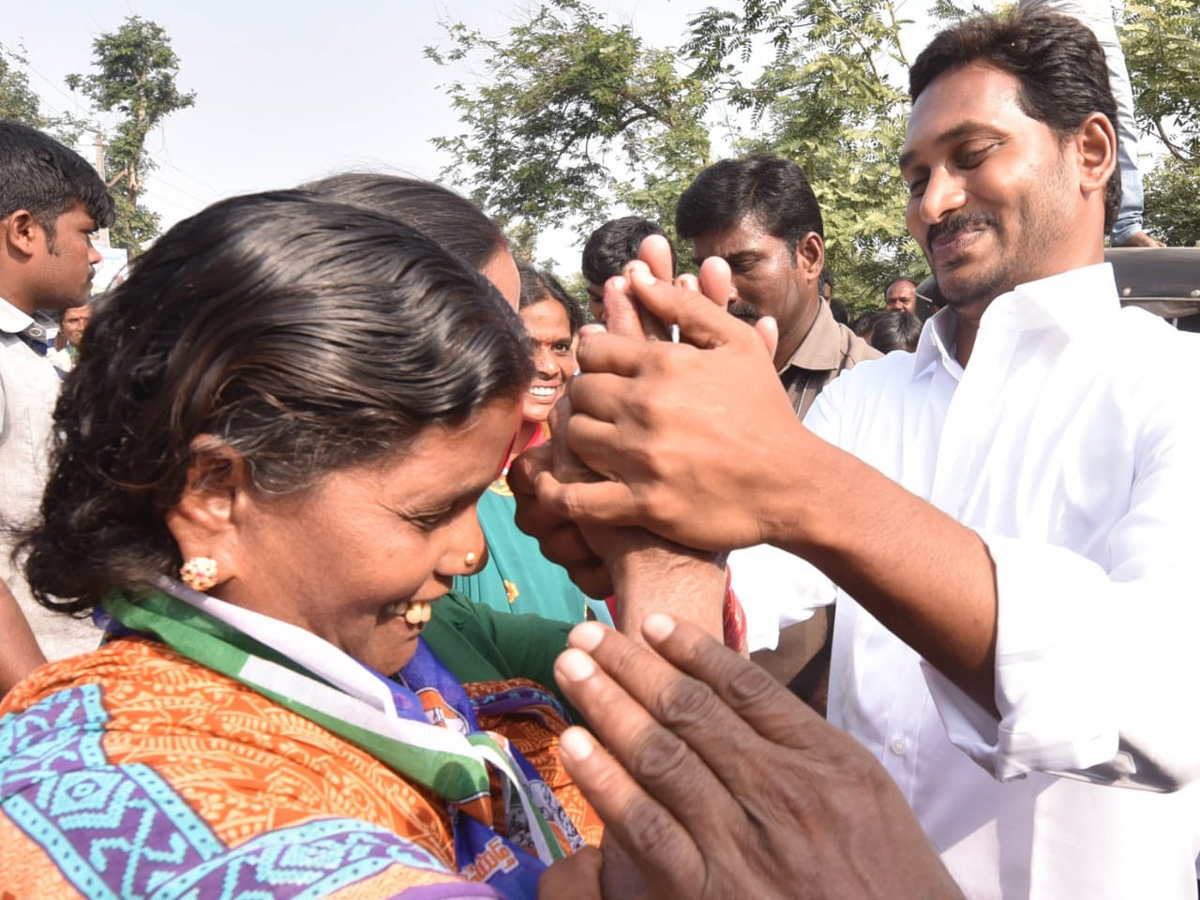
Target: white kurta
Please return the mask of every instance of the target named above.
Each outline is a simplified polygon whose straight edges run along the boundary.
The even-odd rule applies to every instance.
[[[953,358],[954,313],[946,310],[926,324],[918,351],[861,365],[826,388],[804,421],[816,434],[847,450],[982,535],[996,564],[999,604],[996,674],[999,723],[943,678],[846,595],[839,594],[829,699],[829,719],[867,744],[897,781],[950,870],[970,898],[1195,898],[1194,861],[1200,849],[1200,786],[1163,794],[1200,775],[1200,340],[1138,310],[1120,310],[1110,266],[1098,265],[1022,286],[992,301],[965,371]]]

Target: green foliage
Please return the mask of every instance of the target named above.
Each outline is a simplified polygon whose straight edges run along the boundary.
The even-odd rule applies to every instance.
[[[696,172],[709,162],[709,136],[702,119],[710,96],[703,82],[677,71],[675,52],[647,47],[628,25],[610,25],[598,11],[577,0],[552,0],[537,7],[501,41],[455,23],[447,24],[448,48],[426,48],[426,56],[440,65],[483,66],[476,85],[458,79],[444,86],[467,132],[433,141],[455,161],[444,175],[467,186],[476,200],[511,230],[523,223],[530,235],[577,217],[593,225],[606,219],[614,198],[635,211],[664,222],[672,221],[675,198]]]
[[[1127,0],[1121,39],[1135,93],[1135,113],[1142,130],[1158,139],[1168,153],[1145,177],[1145,223],[1147,230],[1174,246],[1191,246],[1200,242],[1200,155],[1200,10],[1193,0]]]
[[[737,142],[738,152],[771,152],[794,160],[805,171],[820,203],[825,224],[827,263],[837,278],[837,293],[853,316],[881,306],[884,285],[898,275],[918,271],[923,265],[920,251],[907,235],[904,219],[907,191],[897,166],[909,106],[904,88],[908,63],[899,40],[900,20],[890,0],[800,0],[791,4],[747,0],[743,15],[709,9],[692,23],[693,38],[687,48],[727,84],[729,102],[753,114],[754,134]],[[752,83],[742,84],[730,59],[746,60],[767,46],[775,58]]]
[[[1125,20],[1121,35],[1127,66],[1136,89],[1135,112],[1141,125],[1149,132],[1157,135],[1175,157],[1200,161],[1200,9],[1193,0],[1128,0],[1125,9]]]
[[[139,203],[147,175],[155,166],[145,148],[147,136],[170,113],[194,105],[195,93],[181,93],[176,86],[179,62],[165,31],[155,23],[131,15],[116,32],[99,35],[93,42],[93,74],[67,76],[67,86],[86,95],[96,109],[119,116],[106,149],[105,164],[117,207],[117,217],[111,231],[113,244],[135,253],[142,244],[157,235],[159,227],[158,217]]]
[[[1144,178],[1145,194],[1145,208],[1144,223],[1147,231],[1172,246],[1200,246],[1200,166],[1194,161],[1186,161],[1167,156]]]
[[[459,24],[448,24],[448,49],[427,48],[426,54],[440,65],[478,66],[477,82],[455,81],[445,87],[467,131],[434,143],[454,161],[443,175],[468,187],[477,201],[507,227],[527,256],[538,231],[572,221],[584,236],[609,216],[615,204],[672,228],[676,198],[711,157],[712,118],[726,111],[736,154],[769,150],[796,160],[810,177],[825,217],[829,264],[838,276],[838,293],[852,311],[880,306],[883,286],[893,276],[921,268],[920,255],[903,228],[906,192],[896,169],[907,106],[903,86],[907,64],[899,40],[900,21],[890,0],[746,0],[742,12],[709,8],[690,20],[680,50],[651,48],[626,25],[612,24],[580,0],[546,0],[501,38],[486,37]],[[746,75],[748,64],[764,54],[773,60],[759,76]]]
[[[44,115],[39,97],[29,85],[28,76],[24,70],[27,63],[23,53],[0,46],[0,119],[14,120],[51,134],[68,145],[74,145],[87,125],[85,121],[66,113],[59,115]]]
[[[19,66],[25,65],[25,59],[16,53],[0,48],[0,118],[14,120],[36,127],[42,127],[43,121],[41,116],[39,99],[29,86],[28,77]]]

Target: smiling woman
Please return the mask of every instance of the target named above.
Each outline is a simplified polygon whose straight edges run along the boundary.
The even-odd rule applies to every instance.
[[[532,897],[545,865],[598,838],[598,823],[558,765],[557,734],[566,724],[554,698],[528,680],[461,685],[418,637],[453,577],[471,570],[484,547],[474,507],[511,444],[531,366],[521,324],[486,280],[408,226],[363,210],[285,192],[227,200],[176,226],[139,260],[129,280],[104,301],[89,329],[88,349],[57,407],[53,469],[38,521],[25,537],[30,584],[48,608],[107,616],[111,640],[99,651],[43,667],[15,688],[0,707],[0,864],[5,888],[22,896],[166,891],[208,896],[231,887],[263,895],[323,897],[349,887],[357,897],[395,897],[423,887],[420,897]],[[106,817],[79,816],[99,802]]]
[[[604,602],[589,599],[572,581],[566,569],[543,557],[538,541],[520,531],[515,524],[516,503],[507,481],[507,468],[520,452],[543,443],[549,438],[549,418],[556,403],[565,395],[567,384],[576,369],[574,349],[576,335],[584,320],[583,309],[550,273],[538,271],[526,262],[516,263],[520,278],[519,315],[532,344],[534,376],[522,398],[521,423],[502,472],[480,499],[478,510],[488,549],[487,562],[479,572],[454,578],[454,590],[491,609],[501,612],[535,615],[558,622],[573,624],[592,618],[612,625],[611,613]],[[442,629],[434,629],[435,640],[441,637]]]

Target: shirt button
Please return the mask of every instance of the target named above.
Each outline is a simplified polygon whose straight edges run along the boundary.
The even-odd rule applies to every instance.
[[[908,746],[907,740],[901,736],[895,736],[890,743],[890,748],[893,753],[899,756],[903,756],[907,752]]]

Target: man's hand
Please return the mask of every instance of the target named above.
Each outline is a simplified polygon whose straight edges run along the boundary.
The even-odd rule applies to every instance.
[[[577,900],[602,900],[600,876],[603,859],[599,850],[591,847],[585,847],[574,854],[554,863],[543,873],[538,882],[538,900],[560,900],[567,897]]]
[[[606,597],[616,592],[607,561],[636,559],[633,568],[645,568],[639,564],[655,546],[663,551],[677,550],[691,557],[700,555],[634,528],[616,529],[594,523],[584,531],[570,518],[539,503],[535,487],[542,473],[559,484],[592,483],[602,480],[570,450],[564,438],[526,452],[514,462],[508,480],[517,502],[516,525],[538,540],[544,556],[567,569],[574,583],[590,597]],[[590,328],[584,333],[608,333],[637,341],[668,340],[671,333],[662,321],[645,310],[636,301],[629,281],[635,269],[669,285],[671,278],[671,251],[666,239],[655,235],[643,241],[637,266],[627,267],[625,276],[609,279],[604,291],[606,329]],[[711,297],[725,297],[728,293],[729,270],[722,260],[706,268],[705,283]],[[572,412],[568,397],[557,405],[550,422],[552,435],[564,430]],[[694,294],[700,290],[700,281],[693,276],[683,276],[677,284],[680,291]]]
[[[691,625],[660,615],[646,619],[644,635],[654,653],[595,623],[577,626],[556,665],[557,681],[609,749],[602,749],[586,731],[575,727],[562,734],[561,749],[565,767],[606,822],[606,835],[618,842],[642,874],[649,897],[942,898],[961,897],[893,781],[861,745],[820,718],[761,669],[714,642]]]
[[[521,530],[538,540],[541,552],[548,559],[566,569],[572,581],[589,597],[600,599],[613,595],[612,580],[604,561],[588,544],[579,528],[573,522],[539,502],[535,486],[542,473],[553,479],[554,463],[553,439],[550,444],[544,444],[524,452],[514,460],[508,475],[508,483],[516,502],[515,522]]]
[[[720,260],[706,261],[696,285],[710,295],[691,290],[685,278],[676,283],[658,280],[640,263],[631,264],[623,279],[614,279],[606,288],[606,310],[612,294],[628,289],[631,299],[661,321],[679,325],[682,337],[692,345],[594,332],[583,335],[577,356],[583,373],[568,388],[573,413],[555,436],[605,481],[568,484],[545,471],[534,480],[538,497],[554,514],[581,524],[642,525],[669,539],[702,549],[721,550],[763,542],[770,538],[769,518],[787,519],[790,510],[771,511],[771,503],[785,485],[771,485],[769,475],[777,471],[780,452],[802,453],[806,432],[798,425],[767,351],[775,326],[767,320],[757,332],[729,315],[711,299],[728,279],[728,267]]]

